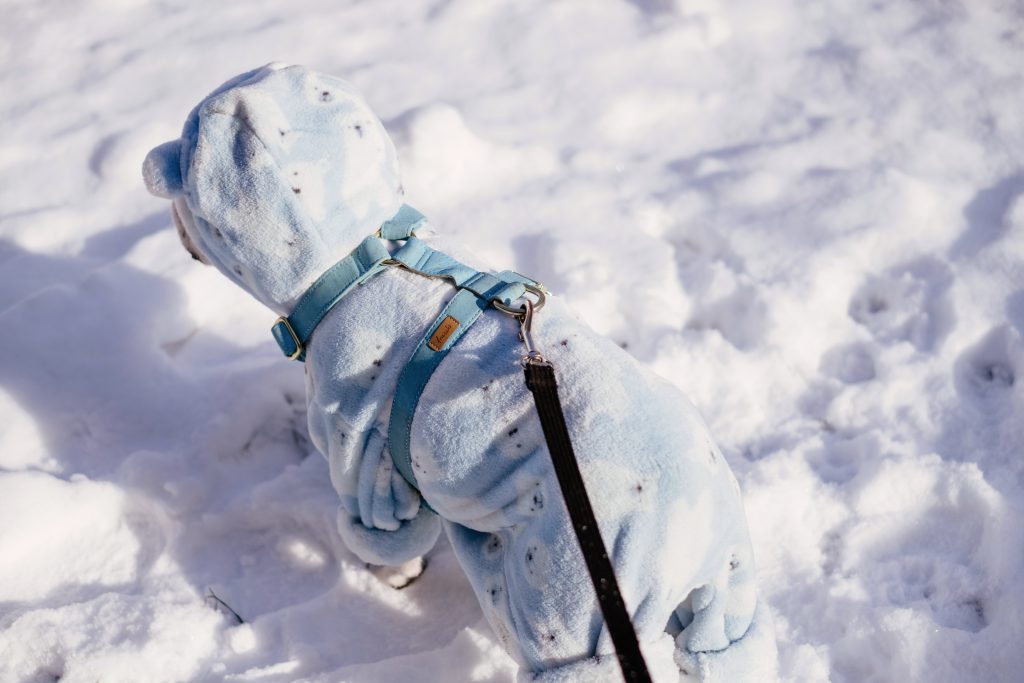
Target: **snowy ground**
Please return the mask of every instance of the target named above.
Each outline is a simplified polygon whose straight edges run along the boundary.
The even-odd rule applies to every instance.
[[[271,60],[304,63],[347,78],[361,88],[396,137],[410,201],[488,260],[537,276],[572,304],[590,323],[688,392],[708,419],[743,487],[764,591],[774,612],[785,681],[1020,681],[1024,658],[1024,12],[1014,0],[854,2],[636,0],[632,2],[184,2],[11,0],[0,13],[0,681],[512,681],[513,668],[492,637],[447,545],[438,545],[421,580],[402,593],[383,587],[338,542],[326,465],[306,441],[301,367],[281,359],[267,331],[274,317],[179,248],[165,203],[144,193],[140,163],[149,147],[176,136],[188,109],[223,79]],[[245,623],[208,596],[213,590]]]

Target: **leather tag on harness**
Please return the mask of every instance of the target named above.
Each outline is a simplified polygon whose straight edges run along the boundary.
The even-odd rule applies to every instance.
[[[444,344],[457,329],[460,325],[460,321],[449,315],[438,326],[428,343],[428,347],[436,352],[440,351]]]

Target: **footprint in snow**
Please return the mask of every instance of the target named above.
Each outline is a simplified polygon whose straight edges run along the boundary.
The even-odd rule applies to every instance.
[[[891,458],[863,470],[845,490],[852,492],[853,516],[820,540],[822,572],[854,580],[864,589],[863,600],[879,609],[908,609],[929,617],[937,626],[976,633],[988,625],[992,608],[991,601],[999,596],[991,587],[1000,581],[999,571],[978,562],[979,553],[984,553],[994,530],[1006,521],[999,497],[976,466],[943,461],[937,456],[908,459]]]
[[[851,299],[848,309],[849,316],[868,329],[878,342],[885,344],[908,342],[921,352],[929,352],[938,348],[955,325],[956,320],[948,290],[953,281],[953,275],[948,265],[938,259],[924,258],[917,261],[895,267],[884,274],[869,277]]]
[[[834,346],[822,355],[819,366],[821,372],[846,384],[856,384],[870,381],[876,377],[876,370],[875,357],[870,345],[859,343]]]
[[[1010,399],[1017,385],[1021,371],[1024,367],[1024,345],[1019,335],[1009,325],[1003,324],[992,329],[978,342],[961,353],[954,365],[954,380],[957,391],[968,403],[983,413],[990,415],[1000,415],[1011,408]]]

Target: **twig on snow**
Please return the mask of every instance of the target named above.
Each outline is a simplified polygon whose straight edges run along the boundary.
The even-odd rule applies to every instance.
[[[226,610],[236,620],[239,625],[244,624],[245,620],[232,608],[224,601],[215,594],[212,589],[208,587],[208,593],[206,596],[206,601],[208,605],[219,611]],[[211,601],[214,603],[211,605]]]

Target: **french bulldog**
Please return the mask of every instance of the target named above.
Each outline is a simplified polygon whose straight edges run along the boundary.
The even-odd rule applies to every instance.
[[[414,417],[410,449],[419,490],[396,471],[387,440],[392,397],[405,362],[454,291],[450,283],[393,267],[359,285],[319,323],[305,351],[309,432],[316,447],[328,460],[331,480],[340,497],[337,528],[348,549],[370,565],[404,567],[408,579],[444,530],[497,638],[520,666],[520,681],[620,681],[619,667],[563,502],[532,398],[523,381],[517,320],[490,309],[462,336],[427,384]],[[757,593],[751,545],[737,482],[694,407],[677,388],[647,371],[617,345],[591,330],[552,296],[534,324],[534,342],[557,369],[563,410],[596,515],[650,672],[655,681],[701,680],[732,683],[774,680],[775,644],[769,613]],[[405,200],[396,151],[383,125],[349,83],[299,66],[268,65],[235,77],[210,94],[188,115],[181,137],[151,150],[143,165],[144,180],[151,194],[172,200],[172,212],[185,248],[281,316],[288,316],[310,284],[395,214]],[[437,238],[429,243],[472,264],[458,246]]]

